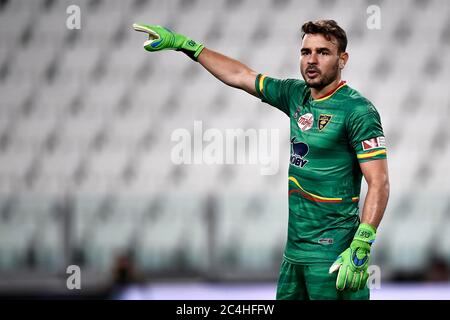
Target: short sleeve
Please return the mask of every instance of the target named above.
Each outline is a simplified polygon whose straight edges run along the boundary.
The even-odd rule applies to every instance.
[[[349,142],[355,151],[358,161],[361,163],[373,160],[383,159],[387,159],[387,151],[386,142],[379,114],[375,108],[371,105],[370,105],[365,108],[360,109],[351,113],[347,120],[347,126]]]
[[[277,79],[268,77],[262,74],[258,74],[255,81],[255,88],[258,95],[261,99],[261,101],[269,104],[277,108],[283,112],[287,115],[290,116],[288,99],[289,100],[288,94],[290,83],[288,79],[284,80]]]

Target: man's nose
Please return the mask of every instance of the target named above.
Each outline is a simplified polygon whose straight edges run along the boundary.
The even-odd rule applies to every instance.
[[[316,58],[318,58],[316,53],[311,53],[309,56],[307,63],[310,64],[316,64],[318,63],[318,59]]]

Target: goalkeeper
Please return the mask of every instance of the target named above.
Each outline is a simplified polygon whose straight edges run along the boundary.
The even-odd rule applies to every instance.
[[[303,79],[277,79],[256,72],[240,62],[209,49],[187,37],[160,26],[133,24],[134,29],[149,35],[143,46],[148,51],[174,50],[182,52],[200,64],[219,80],[232,87],[241,89],[282,111],[290,118],[290,134],[291,152],[288,183],[289,210],[288,237],[280,269],[276,297],[280,299],[369,299],[370,293],[367,284],[371,249],[388,201],[389,185],[385,139],[379,114],[371,102],[341,79],[341,73],[348,60],[346,32],[333,20],[307,21],[302,27],[300,57],[300,71]],[[368,188],[360,218],[359,204],[362,176],[366,180]]]

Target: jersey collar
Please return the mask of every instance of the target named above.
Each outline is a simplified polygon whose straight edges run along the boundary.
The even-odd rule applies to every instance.
[[[329,91],[329,92],[322,96],[316,99],[313,99],[314,102],[318,102],[326,100],[330,98],[333,94],[346,85],[346,81],[342,80],[338,85],[337,87]]]

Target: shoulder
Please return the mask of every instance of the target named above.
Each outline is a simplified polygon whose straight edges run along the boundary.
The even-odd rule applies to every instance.
[[[287,78],[287,79],[282,80],[283,84],[287,87],[291,89],[303,90],[307,87],[305,82],[303,80],[291,78]]]
[[[297,100],[304,95],[308,88],[306,84],[303,80],[289,78],[287,79],[282,80],[282,86],[284,93],[289,99],[293,99]]]
[[[286,92],[292,93],[294,91],[303,91],[307,87],[305,82],[299,79],[289,78],[281,79],[267,76],[264,74],[259,74],[256,80],[256,85],[260,87],[266,88],[270,88],[278,91],[279,90]]]
[[[360,92],[354,89],[347,85],[345,89],[341,92],[346,103],[347,109],[349,114],[363,115],[366,114],[373,113],[377,114],[378,112],[376,108],[372,102],[361,94]]]

